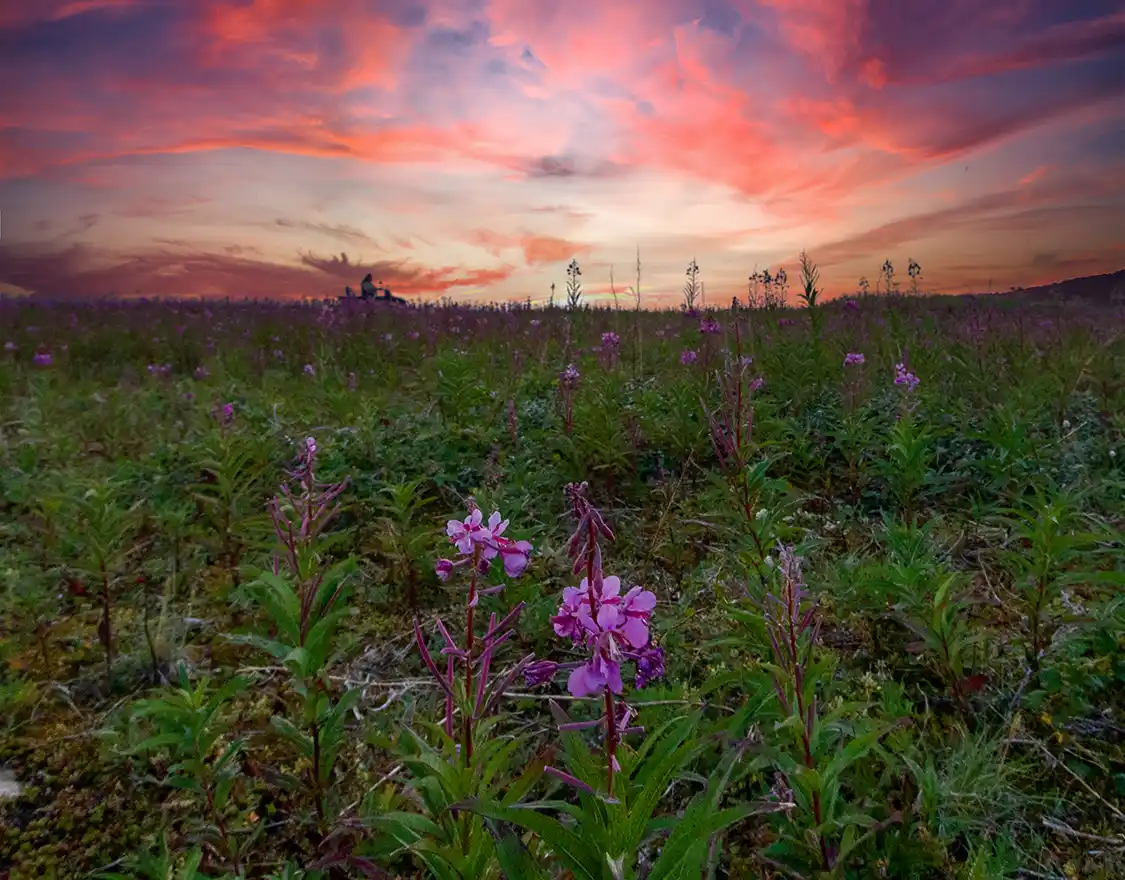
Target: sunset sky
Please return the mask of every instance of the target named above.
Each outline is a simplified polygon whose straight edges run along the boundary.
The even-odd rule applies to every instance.
[[[904,283],[909,257],[923,267],[922,288],[946,292],[998,290],[1125,268],[1125,3],[1100,0],[418,0],[30,0],[0,5],[0,292],[64,296],[131,295],[320,297],[339,294],[369,271],[404,297],[543,301],[576,256],[591,299],[607,298],[611,264],[619,287],[632,283],[637,245],[643,262],[642,292],[652,304],[678,301],[686,263],[697,258],[709,301],[728,303],[756,268],[784,266],[795,279],[797,252],[808,248],[831,295],[848,292],[890,257]]]

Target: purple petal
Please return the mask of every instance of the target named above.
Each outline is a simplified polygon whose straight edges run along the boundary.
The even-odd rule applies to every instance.
[[[604,631],[608,631],[617,628],[620,616],[617,606],[604,604],[598,609],[597,621],[599,628]]]
[[[515,578],[521,576],[526,569],[529,560],[525,555],[505,554],[504,561],[504,566],[506,574],[510,577]]]
[[[655,607],[657,603],[656,597],[654,593],[639,587],[634,587],[625,598],[630,611],[651,612]]]
[[[621,630],[629,644],[635,648],[642,648],[648,643],[649,635],[649,630],[647,624],[642,618],[634,617],[629,617],[626,621]]]
[[[605,684],[613,694],[621,694],[623,689],[620,666],[617,662],[607,660],[604,665],[605,667]]]
[[[589,664],[583,664],[572,671],[568,679],[567,687],[572,696],[583,697],[597,692],[601,685],[601,681],[591,681],[592,676],[590,675]]]

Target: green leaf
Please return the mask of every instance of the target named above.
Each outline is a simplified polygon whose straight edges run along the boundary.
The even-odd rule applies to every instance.
[[[708,841],[713,834],[763,810],[752,804],[743,804],[716,812],[701,808],[685,816],[683,821],[673,830],[648,876],[648,880],[664,880],[684,875],[699,876],[702,868],[701,854],[705,858]],[[691,864],[691,858],[699,859],[699,864]]]
[[[491,822],[489,824],[496,842],[496,854],[504,877],[508,880],[549,880],[550,876],[531,854],[515,834],[508,832],[500,832],[493,829]]]
[[[575,876],[587,880],[599,880],[601,874],[602,856],[600,849],[588,845],[579,834],[564,827],[556,820],[532,810],[509,807],[478,800],[462,802],[458,807],[498,821],[506,822],[530,831],[540,838]]]
[[[285,718],[278,716],[273,716],[270,720],[271,724],[279,734],[295,745],[304,757],[311,758],[313,754],[313,743],[310,736],[296,727],[292,722]]]

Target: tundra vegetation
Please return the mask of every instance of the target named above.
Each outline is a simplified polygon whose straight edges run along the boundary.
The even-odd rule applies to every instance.
[[[690,262],[680,310],[644,310],[640,276],[614,308],[592,305],[576,261],[567,270],[565,307],[135,301],[74,303],[0,301],[0,768],[11,792],[0,803],[0,877],[29,878],[620,878],[1119,878],[1125,875],[1125,344],[1122,306],[933,297],[900,292],[890,263],[853,298],[823,300],[814,263],[803,255],[796,309],[787,306],[785,273],[756,270],[739,302],[706,305],[699,265]]]

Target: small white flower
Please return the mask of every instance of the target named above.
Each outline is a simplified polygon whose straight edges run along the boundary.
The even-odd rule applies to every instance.
[[[1064,420],[1062,423],[1062,428],[1065,430],[1069,430],[1071,426],[1071,424],[1069,420]]]
[[[1109,452],[1109,456],[1111,459],[1116,457],[1116,450],[1114,449],[1110,449]]]

